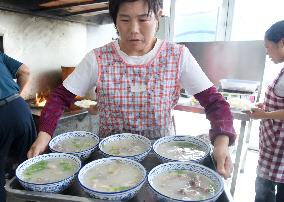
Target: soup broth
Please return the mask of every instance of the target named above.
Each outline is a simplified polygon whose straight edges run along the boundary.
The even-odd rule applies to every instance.
[[[105,144],[103,148],[105,152],[112,155],[121,156],[131,156],[135,155],[140,154],[147,150],[147,145],[142,142],[143,141],[127,139],[125,140],[114,141],[107,144]]]
[[[155,177],[153,182],[155,187],[157,191],[169,197],[180,200],[202,200],[207,199],[214,196],[216,188],[211,180],[205,176],[186,170],[175,170],[171,171],[168,171],[160,174]]]
[[[121,191],[126,190],[136,185],[142,180],[143,176],[141,172],[135,167],[131,165],[122,162],[118,160],[117,160],[107,164],[100,165],[87,171],[85,175],[83,180],[86,184],[89,187],[97,191],[106,192],[117,192]]]
[[[56,151],[65,152],[79,152],[88,149],[97,144],[97,140],[93,138],[89,137],[74,137],[72,138],[66,139],[58,142],[54,147],[54,148]]]
[[[171,141],[173,142],[168,142],[160,144],[157,149],[157,153],[167,158],[175,160],[195,160],[201,158],[205,155],[205,152],[198,146],[192,143],[183,141]]]
[[[23,179],[28,182],[33,183],[38,183],[40,184],[53,182],[61,180],[66,178],[72,175],[76,172],[77,167],[75,163],[71,160],[63,158],[56,158],[52,159],[42,160],[36,163],[29,166],[24,170],[23,175]]]

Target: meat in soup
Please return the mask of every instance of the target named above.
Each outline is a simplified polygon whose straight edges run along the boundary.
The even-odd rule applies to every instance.
[[[87,171],[83,179],[84,184],[88,187],[97,191],[104,192],[117,192],[129,189],[138,184],[142,180],[143,176],[139,169],[132,165],[124,163],[120,160],[116,160],[109,163],[99,165]]]
[[[202,200],[207,199],[214,196],[216,188],[211,180],[205,176],[191,171],[185,170],[173,170],[158,174],[154,179],[153,183],[157,191],[171,198],[182,200]]]
[[[53,149],[60,152],[79,152],[85,150],[86,150],[97,144],[97,140],[91,137],[71,137],[73,138],[65,139],[63,140],[54,145]]]
[[[71,160],[63,158],[54,158],[52,159],[42,160],[27,167],[23,172],[23,179],[28,182],[32,183],[36,183],[40,184],[49,183],[57,181],[62,180],[72,175],[76,172],[77,168],[76,164]]]
[[[157,149],[157,153],[164,157],[175,160],[183,160],[187,161],[190,160],[194,160],[202,158],[205,154],[205,150],[204,152],[198,145],[188,142],[182,141],[170,141],[172,142],[168,142],[160,144]]]
[[[131,156],[135,155],[140,154],[147,150],[148,146],[140,140],[128,139],[125,139],[121,140],[110,142],[104,145],[103,148],[104,152],[105,152],[112,155],[119,156]]]

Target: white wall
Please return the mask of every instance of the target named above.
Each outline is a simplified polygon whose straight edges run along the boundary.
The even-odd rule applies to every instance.
[[[105,25],[95,26],[87,26],[87,51],[89,51],[95,48],[102,46],[107,43],[108,43],[113,39],[117,38],[116,29],[115,31],[114,24],[103,24]]]
[[[53,72],[52,77],[57,77],[52,79],[60,82],[60,66],[76,66],[84,56],[90,49],[107,42],[111,41],[112,37],[115,33],[110,24],[93,27],[83,24],[51,19],[4,11],[0,11],[0,35],[4,35],[4,50],[6,54],[28,65],[32,73],[31,77],[32,81],[29,89],[26,98],[32,98],[39,89],[36,88],[40,85],[37,84],[40,75],[49,72]],[[57,75],[53,73],[57,71]],[[43,83],[43,79],[39,82]]]

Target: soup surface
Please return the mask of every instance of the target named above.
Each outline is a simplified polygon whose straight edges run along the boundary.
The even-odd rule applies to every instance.
[[[64,152],[79,152],[88,149],[97,144],[97,140],[91,137],[74,137],[60,141],[56,144],[55,144],[53,148],[57,151]]]
[[[180,200],[203,200],[212,197],[215,193],[216,188],[211,180],[205,176],[186,170],[174,170],[161,173],[154,178],[154,186],[157,190],[159,192],[169,197]]]
[[[103,148],[104,152],[105,152],[112,155],[121,156],[131,156],[135,155],[140,154],[147,150],[147,145],[143,143],[143,142],[139,140],[129,139],[123,139],[125,140],[121,140],[110,142],[104,145]]]
[[[183,141],[170,141],[172,142],[168,142],[160,144],[157,149],[157,153],[164,157],[175,160],[195,160],[200,158],[204,156],[205,154],[205,152],[198,146],[192,143]]]
[[[112,161],[112,162],[97,166],[96,167],[91,169],[86,172],[83,180],[87,186],[88,187],[97,191],[106,192],[117,192],[125,190],[135,186],[136,185],[142,180],[143,176],[141,172],[135,167],[131,165],[124,163],[119,160],[115,160],[117,161]]]
[[[23,175],[24,180],[31,183],[48,183],[58,181],[66,178],[70,176],[76,172],[77,167],[75,163],[71,160],[63,158],[54,158],[52,159],[42,160],[29,166],[24,170]]]

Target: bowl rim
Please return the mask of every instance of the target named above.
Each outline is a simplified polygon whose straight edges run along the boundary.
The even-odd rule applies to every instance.
[[[215,198],[220,196],[224,190],[224,183],[220,175],[215,171],[203,165],[193,162],[168,162],[166,163],[160,164],[151,169],[147,176],[147,182],[149,185],[151,189],[152,189],[159,194],[168,199],[183,202],[196,202],[209,201]],[[158,169],[163,166],[168,165],[168,164],[172,164],[174,165],[181,164],[193,166],[200,167],[210,172],[216,177],[220,184],[220,189],[212,196],[208,198],[200,200],[184,200],[173,198],[170,197],[162,193],[155,189],[149,181],[149,177],[152,173]],[[182,170],[188,170],[186,169],[179,169]],[[175,170],[180,170],[178,169],[177,169]]]
[[[147,176],[147,172],[143,165],[136,161],[130,159],[119,157],[106,157],[108,158],[103,158],[92,161],[85,165],[81,168],[78,174],[78,178],[79,184],[87,190],[91,192],[97,193],[100,194],[113,195],[125,193],[135,189],[140,186],[143,185],[146,180]],[[98,163],[101,164],[100,161],[104,161],[108,159],[109,160],[120,160],[124,161],[131,162],[139,166],[143,172],[143,176],[141,180],[134,186],[128,189],[122,190],[123,191],[111,192],[107,192],[97,191],[86,186],[81,182],[80,177],[81,173],[85,166],[89,165],[90,164]]]
[[[93,133],[94,132],[82,131],[71,131],[69,132],[62,133],[58,135],[57,135],[50,140],[48,145],[49,149],[53,152],[59,153],[74,154],[79,154],[83,153],[88,152],[98,147],[100,140],[97,134]],[[69,152],[59,151],[51,147],[52,142],[63,137],[65,136],[63,135],[68,135],[72,136],[74,134],[78,132],[84,132],[84,133],[92,136],[93,138],[94,136],[97,141],[98,142],[94,145],[84,150],[80,151]],[[74,137],[76,137],[75,134]]]
[[[80,161],[79,157],[69,154],[65,153],[47,153],[49,154],[44,154],[36,156],[32,158],[26,160],[19,165],[16,170],[15,173],[16,178],[20,181],[27,184],[32,185],[37,185],[46,186],[56,184],[73,177],[74,175],[74,177],[78,174],[81,169],[82,165],[81,160]],[[59,156],[64,155],[69,156],[75,159],[77,159],[73,161],[77,161],[79,165],[77,168],[76,172],[69,176],[63,179],[52,182],[46,183],[36,183],[28,182],[24,180],[19,177],[19,171],[22,166],[23,166],[27,163],[38,158],[42,157],[55,156],[55,159],[59,154]],[[43,159],[41,160],[45,160],[47,159]],[[46,158],[49,159],[51,158]]]
[[[115,134],[102,139],[99,144],[99,150],[104,154],[113,157],[133,158],[138,157],[144,154],[149,153],[152,149],[152,145],[150,139],[147,138],[143,136],[138,134],[126,133],[122,133],[118,134]],[[115,155],[105,152],[102,147],[103,147],[103,144],[108,140],[119,136],[123,136],[125,137],[129,136],[138,137],[138,139],[142,139],[145,140],[148,147],[146,150],[140,153],[133,155]],[[143,143],[145,143],[144,140]],[[126,137],[125,139],[127,139]]]
[[[208,145],[205,141],[200,138],[187,135],[175,135],[173,136],[168,136],[162,137],[158,139],[153,143],[152,148],[153,152],[161,158],[167,161],[180,162],[198,162],[203,160],[209,155],[211,150],[210,145]],[[206,146],[206,148],[207,148],[203,157],[197,159],[183,160],[174,159],[163,156],[156,151],[156,148],[158,148],[160,144],[166,143],[171,141],[175,141],[175,138],[183,138],[195,140],[195,141],[200,142]],[[163,140],[166,140],[169,139],[168,141],[164,141],[163,143]],[[182,140],[178,140],[176,141],[180,141]]]

